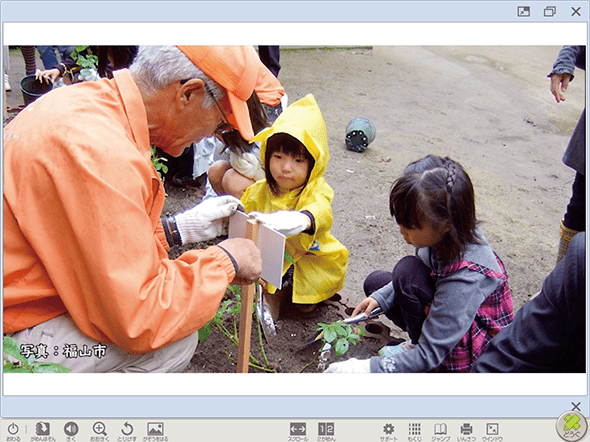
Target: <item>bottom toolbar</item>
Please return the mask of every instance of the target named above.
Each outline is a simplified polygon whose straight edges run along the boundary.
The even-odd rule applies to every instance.
[[[589,441],[587,418],[577,411],[568,411],[553,419],[476,419],[472,418],[460,419],[401,419],[397,418],[359,419],[310,418],[280,419],[130,419],[7,419],[0,421],[0,442],[183,442],[213,440],[217,441],[296,442],[402,442],[521,442],[525,440],[552,441]]]

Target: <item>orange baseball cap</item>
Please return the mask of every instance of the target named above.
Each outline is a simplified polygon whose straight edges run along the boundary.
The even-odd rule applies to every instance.
[[[247,101],[253,93],[262,64],[253,46],[231,46],[213,45],[211,46],[177,46],[197,67],[218,84],[226,89],[232,111],[227,117],[230,124],[238,129],[244,139],[250,141],[254,136],[248,110]]]

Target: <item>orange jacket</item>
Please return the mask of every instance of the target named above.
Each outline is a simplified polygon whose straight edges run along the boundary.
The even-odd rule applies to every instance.
[[[4,129],[4,333],[13,332],[34,326],[67,311],[84,334],[102,342],[111,342],[131,353],[144,353],[186,337],[206,324],[214,315],[229,283],[235,275],[233,264],[225,252],[216,246],[203,250],[189,250],[175,260],[168,259],[167,246],[160,221],[165,194],[161,181],[151,163],[146,111],[140,93],[127,70],[114,72],[114,79],[83,83],[54,90],[28,106]]]

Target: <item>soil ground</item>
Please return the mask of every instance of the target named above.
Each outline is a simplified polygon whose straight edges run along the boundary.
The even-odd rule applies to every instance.
[[[375,269],[390,270],[401,257],[413,253],[412,247],[405,244],[388,212],[388,195],[391,184],[407,164],[428,154],[448,156],[460,162],[470,175],[475,188],[477,215],[486,236],[506,266],[516,311],[540,289],[543,280],[554,268],[558,239],[559,223],[570,197],[574,171],[563,165],[561,158],[585,104],[585,72],[577,70],[566,94],[566,101],[558,104],[549,91],[548,74],[561,47],[477,46],[452,47],[376,46],[371,48],[282,48],[280,79],[291,103],[309,93],[315,96],[327,125],[331,158],[325,177],[334,190],[332,233],[348,248],[350,255],[345,285],[340,294],[348,306],[354,306],[363,298],[362,285],[365,277]],[[213,336],[199,346],[188,371],[235,371],[225,354],[225,343],[214,343]],[[344,140],[348,123],[357,116],[369,119],[376,127],[376,137],[365,152],[347,151]],[[289,329],[286,320],[280,328],[295,347],[315,333],[315,323],[339,318],[328,311],[330,306],[322,306],[322,311],[302,328]],[[175,213],[193,205],[200,199],[200,190],[169,187],[165,213]],[[13,90],[7,94],[7,105],[13,108],[22,102],[17,80],[23,76],[24,68],[18,51],[11,51],[10,78]],[[301,365],[287,367],[285,362],[300,351],[287,349],[282,343],[283,352],[272,361],[282,371],[301,371]],[[371,338],[350,349],[347,358],[367,348],[373,354],[382,342],[369,344]],[[382,319],[394,338],[404,337],[404,332]],[[307,348],[305,359],[315,358],[317,349]],[[300,327],[303,321],[291,321]]]

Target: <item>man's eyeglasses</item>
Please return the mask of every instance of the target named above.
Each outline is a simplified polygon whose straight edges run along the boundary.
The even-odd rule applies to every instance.
[[[233,126],[229,123],[226,116],[218,102],[215,98],[212,92],[207,84],[205,84],[205,88],[213,100],[216,106],[219,110],[222,116],[224,121],[219,124],[214,131],[214,134],[219,137],[220,137],[229,132],[234,130]]]

